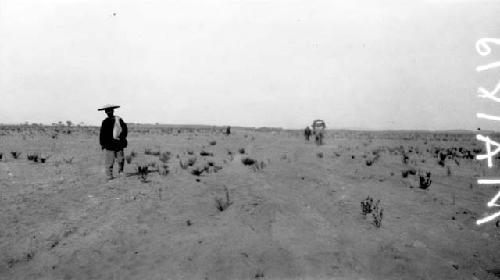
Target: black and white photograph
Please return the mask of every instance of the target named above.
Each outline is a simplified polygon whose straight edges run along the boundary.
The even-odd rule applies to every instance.
[[[27,0],[0,0],[0,279],[53,280],[199,280],[290,279],[297,280],[500,280],[500,1],[494,0]]]

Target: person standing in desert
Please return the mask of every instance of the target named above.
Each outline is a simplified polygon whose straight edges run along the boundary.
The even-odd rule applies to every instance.
[[[310,128],[308,127],[310,126],[307,126],[304,131],[305,140],[308,141],[309,141],[309,140],[311,133],[312,133]]]
[[[128,130],[126,124],[121,117],[114,115],[114,109],[118,108],[121,106],[113,105],[105,105],[97,111],[105,111],[107,118],[102,121],[99,138],[101,147],[104,152],[105,162],[105,173],[108,180],[113,180],[113,168],[115,160],[116,159],[119,168],[118,173],[122,175],[124,168],[124,150],[127,146],[127,138]]]

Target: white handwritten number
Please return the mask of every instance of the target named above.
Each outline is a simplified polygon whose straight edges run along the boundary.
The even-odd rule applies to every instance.
[[[493,220],[500,216],[500,211],[499,211],[495,213],[477,221],[477,225],[479,225]],[[493,206],[499,207],[500,205],[496,203],[499,200],[500,196],[500,190],[495,197],[490,201],[488,202],[487,206],[490,207],[495,207]]]
[[[492,159],[493,156],[500,152],[500,144],[492,140],[488,137],[479,134],[476,136],[478,140],[486,142],[486,147],[487,153],[484,155],[478,155],[475,157],[479,160],[488,159],[488,167],[490,168],[493,166]],[[496,146],[496,148],[493,153],[492,151],[491,153],[491,147],[492,145]]]
[[[483,98],[488,98],[496,102],[500,102],[500,98],[496,97],[496,93],[500,90],[500,81],[499,81],[492,92],[487,91],[486,89],[482,87],[478,89],[478,93],[479,93],[478,97]]]
[[[487,159],[488,168],[493,167],[493,157],[500,152],[500,144],[490,139],[489,137],[481,135],[476,135],[477,140],[485,142],[486,148],[486,154],[477,155],[475,159],[482,160]],[[496,45],[500,46],[500,38],[480,38],[475,45],[477,53],[483,57],[490,55],[492,51],[491,45]],[[495,96],[500,90],[500,80],[491,92],[483,87],[479,87],[477,91],[479,98],[485,98],[500,103],[500,97]],[[494,62],[476,67],[476,71],[478,72],[495,68],[500,67],[500,61]],[[478,179],[478,184],[487,185],[500,185],[500,179],[496,178],[487,178],[485,179]],[[499,211],[476,221],[477,225],[489,222],[499,217],[500,217],[500,211]],[[487,204],[487,208],[500,207],[500,190]],[[500,116],[489,115],[482,113],[478,113],[475,115],[479,118],[494,121],[500,121]],[[492,150],[492,146],[496,146],[493,152]]]
[[[486,56],[490,54],[491,52],[491,47],[487,44],[490,42],[494,44],[500,45],[500,39],[496,38],[480,38],[476,43],[476,49],[478,53],[482,56]]]
[[[491,47],[487,44],[490,43],[500,45],[500,39],[496,38],[481,38],[483,39],[479,39],[476,43],[476,49],[478,53],[482,56],[486,56],[490,54],[491,52]],[[493,68],[500,67],[500,61],[480,66],[479,65],[476,69],[478,72],[491,69]]]

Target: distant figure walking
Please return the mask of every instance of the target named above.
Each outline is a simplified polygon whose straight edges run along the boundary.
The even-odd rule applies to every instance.
[[[231,133],[231,128],[229,125],[226,129],[226,135],[230,135]]]
[[[309,126],[307,126],[304,131],[305,140],[308,141],[309,141],[310,135],[311,137],[312,132]]]
[[[113,105],[107,105],[97,110],[100,111],[105,111],[107,118],[103,120],[100,131],[100,144],[105,156],[105,172],[108,180],[113,179],[113,168],[115,160],[117,161],[119,169],[119,174],[123,173],[124,167],[124,153],[123,149],[127,147],[127,141],[126,139],[128,132],[127,126],[123,119],[114,115],[114,109],[118,108],[121,106]]]

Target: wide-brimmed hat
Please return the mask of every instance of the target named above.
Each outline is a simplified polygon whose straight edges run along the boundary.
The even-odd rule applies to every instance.
[[[115,109],[121,107],[118,105],[106,104],[108,105],[105,105],[102,107],[98,109],[98,111],[109,110]]]

